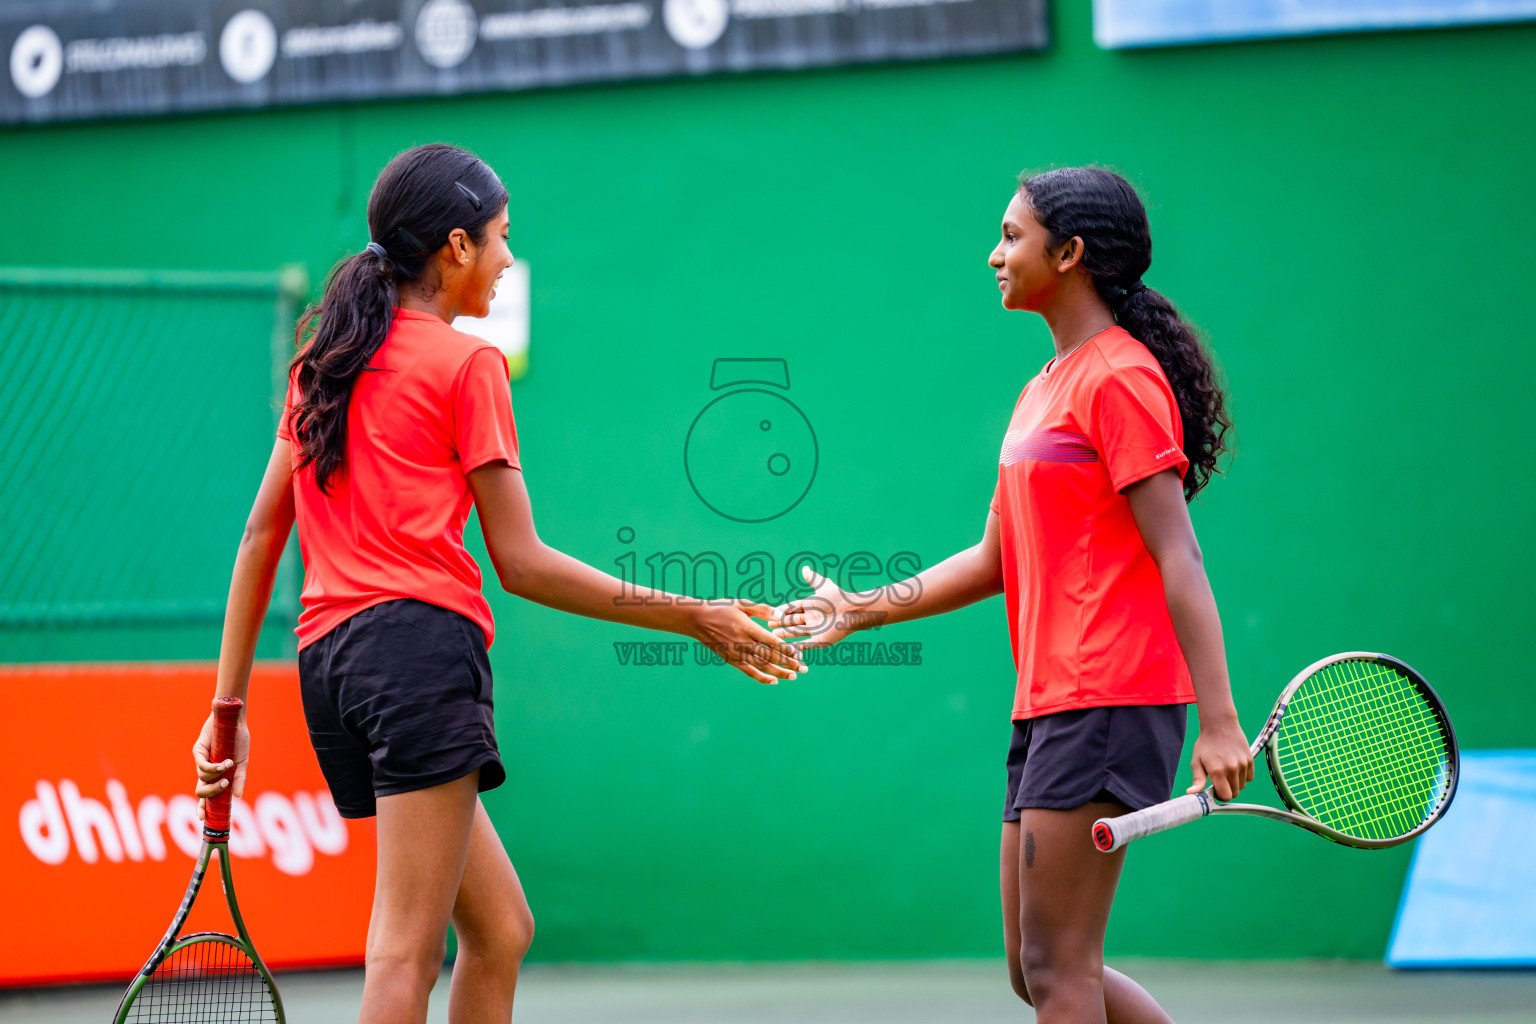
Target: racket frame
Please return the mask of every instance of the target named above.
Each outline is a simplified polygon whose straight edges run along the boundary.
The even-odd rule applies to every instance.
[[[235,947],[252,962],[271,998],[277,1024],[285,1024],[285,1014],[280,994],[273,978],[251,941],[236,899],[228,850],[231,794],[227,787],[220,795],[209,799],[205,811],[203,841],[192,877],[176,913],[156,949],[135,976],[120,1002],[113,1020],[115,1024],[124,1024],[138,996],[159,966],[176,952],[196,944],[215,942]],[[209,931],[180,934],[204,882],[211,857],[216,851],[218,855],[222,888],[237,934]],[[233,727],[243,703],[233,698],[217,698],[215,704],[215,716],[226,715],[229,721],[219,721],[209,761],[217,763],[231,756]]]
[[[1201,816],[1239,814],[1261,817],[1296,825],[1337,844],[1359,849],[1384,849],[1407,842],[1421,834],[1442,817],[1455,795],[1459,773],[1459,755],[1451,720],[1439,696],[1419,673],[1400,659],[1383,653],[1355,651],[1332,655],[1321,659],[1299,672],[1283,690],[1265,724],[1250,746],[1250,756],[1256,759],[1261,749],[1277,793],[1289,809],[1281,809],[1263,805],[1219,802],[1210,786],[1196,795],[1201,807]],[[1436,806],[1418,826],[1401,836],[1376,839],[1353,836],[1328,826],[1302,811],[1278,764],[1278,739],[1279,729],[1291,699],[1305,682],[1328,665],[1359,660],[1377,661],[1395,669],[1411,681],[1434,710],[1445,731],[1448,777]],[[1107,847],[1099,844],[1100,827],[1116,819],[1099,819],[1094,825],[1092,834],[1095,847],[1106,854],[1127,844],[1113,843]]]

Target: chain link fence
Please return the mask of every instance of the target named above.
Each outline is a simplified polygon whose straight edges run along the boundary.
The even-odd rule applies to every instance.
[[[233,558],[270,446],[283,391],[295,317],[308,289],[304,271],[296,267],[273,273],[127,271],[0,268],[0,586],[0,660],[71,660],[82,633],[219,627]],[[269,615],[269,626],[291,625],[298,612],[298,559],[290,544]],[[166,649],[172,657],[207,657],[205,628],[196,650]]]

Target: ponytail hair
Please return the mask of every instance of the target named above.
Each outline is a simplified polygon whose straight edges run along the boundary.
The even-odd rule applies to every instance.
[[[484,242],[485,227],[507,204],[508,192],[490,167],[467,151],[441,143],[411,148],[392,159],[375,181],[368,204],[367,219],[371,240],[366,249],[339,262],[330,272],[321,302],[306,309],[295,334],[300,349],[291,364],[298,394],[289,427],[298,449],[300,467],[312,465],[319,490],[326,494],[345,461],[348,409],[354,385],[389,333],[401,283],[419,280],[455,228],[463,228],[478,244]]]
[[[1186,501],[1191,501],[1218,470],[1218,459],[1228,448],[1224,440],[1231,427],[1216,367],[1193,327],[1182,318],[1169,300],[1140,280],[1151,264],[1152,244],[1146,211],[1134,188],[1119,175],[1098,167],[1076,167],[1020,176],[1020,192],[1055,246],[1077,235],[1084,244],[1082,264],[1119,325],[1149,349],[1159,363],[1175,395],[1182,423],[1184,451],[1190,465],[1182,483]]]

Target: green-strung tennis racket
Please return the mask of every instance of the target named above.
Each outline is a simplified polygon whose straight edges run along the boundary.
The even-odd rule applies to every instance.
[[[1095,846],[1106,853],[1134,840],[1214,814],[1248,814],[1292,823],[1337,843],[1363,849],[1380,849],[1403,843],[1422,833],[1445,813],[1456,790],[1458,757],[1452,725],[1439,698],[1418,673],[1397,658],[1378,653],[1350,652],[1327,657],[1304,670],[1285,688],[1266,724],[1250,748],[1256,758],[1262,747],[1273,782],[1288,810],[1250,804],[1218,803],[1209,789],[1124,815],[1095,821],[1092,831]]]
[[[228,788],[206,801],[202,846],[189,886],[167,931],[124,995],[113,1024],[285,1024],[282,1003],[273,979],[250,941],[235,896],[228,852],[232,791]],[[238,935],[210,931],[180,935],[204,880],[213,852],[217,851],[223,891]],[[215,724],[208,761],[216,764],[234,756],[236,728],[243,702],[236,698],[216,698],[213,704]]]

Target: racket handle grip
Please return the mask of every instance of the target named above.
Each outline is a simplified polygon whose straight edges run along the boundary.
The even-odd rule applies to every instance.
[[[1137,839],[1191,822],[1209,814],[1212,808],[1212,801],[1207,791],[1180,797],[1118,817],[1099,819],[1093,824],[1092,835],[1095,846],[1102,852],[1112,852]]]
[[[212,702],[214,725],[208,761],[215,764],[234,758],[236,750],[236,734],[243,703],[242,699],[230,697],[217,697]],[[206,839],[219,840],[227,838],[230,828],[229,820],[233,794],[231,785],[215,796],[206,800],[203,831]]]

